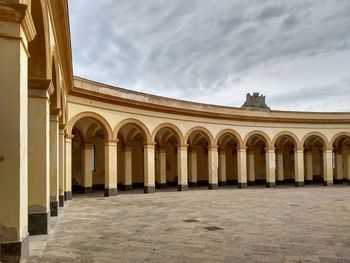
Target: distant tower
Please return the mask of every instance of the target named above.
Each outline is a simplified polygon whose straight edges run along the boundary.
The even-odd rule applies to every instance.
[[[259,95],[259,92],[254,92],[252,96],[250,93],[247,93],[245,102],[242,106],[242,108],[247,108],[253,110],[270,110],[270,109],[266,104],[265,100],[265,96],[262,94],[263,95]]]

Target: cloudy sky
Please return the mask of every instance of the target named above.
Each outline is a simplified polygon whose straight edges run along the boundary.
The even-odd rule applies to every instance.
[[[199,102],[232,106],[242,106],[246,93],[256,91],[266,95],[267,103],[272,109],[281,110],[342,111],[350,111],[350,0],[246,0],[98,0],[69,0],[74,68],[75,75],[116,86],[163,96]]]

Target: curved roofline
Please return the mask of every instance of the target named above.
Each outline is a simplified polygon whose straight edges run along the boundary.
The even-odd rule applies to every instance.
[[[295,111],[267,110],[254,110],[247,108],[242,108],[194,102],[164,97],[117,87],[75,76],[74,79],[74,87],[70,95],[105,101],[109,103],[134,107],[145,109],[184,115],[191,115],[201,117],[220,119],[228,119],[265,122],[269,121],[297,123],[350,123],[350,112],[317,112]]]

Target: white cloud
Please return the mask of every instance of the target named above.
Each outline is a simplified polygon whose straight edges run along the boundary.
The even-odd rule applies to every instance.
[[[291,94],[307,94],[311,96],[310,90],[324,94],[326,88],[337,87],[343,92],[350,89],[348,81],[350,61],[350,1],[317,0],[275,1],[190,0],[167,1],[161,0],[138,1],[134,0],[70,0],[70,13],[73,50],[74,74],[114,85],[170,97],[216,104],[239,106],[244,102],[246,92],[258,91],[265,93],[272,109],[317,110],[321,109],[325,111],[349,110],[348,97],[339,92],[325,98],[318,96],[313,101],[303,100],[293,104],[283,99]]]

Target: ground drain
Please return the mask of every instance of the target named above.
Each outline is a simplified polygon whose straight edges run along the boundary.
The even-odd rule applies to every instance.
[[[194,219],[185,219],[187,220],[183,220],[183,221],[188,223],[199,222],[198,220]]]
[[[216,226],[211,226],[209,227],[203,227],[206,229],[210,231],[213,231],[222,230],[224,229]]]

